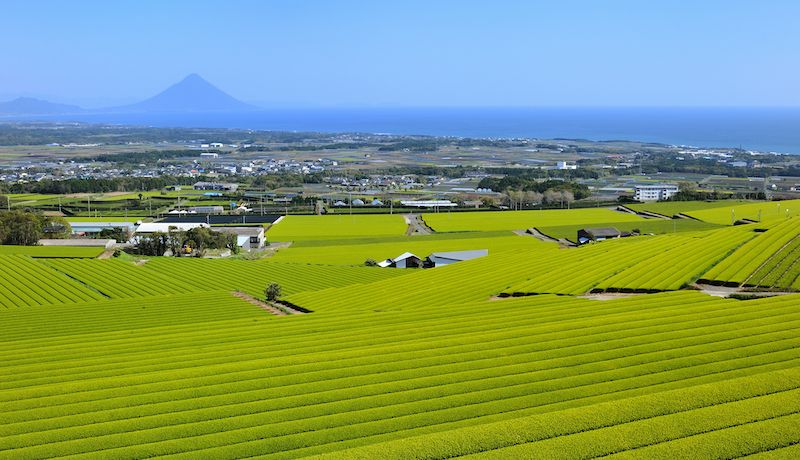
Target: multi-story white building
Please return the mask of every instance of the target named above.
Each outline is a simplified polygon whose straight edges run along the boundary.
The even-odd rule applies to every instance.
[[[672,184],[651,184],[647,185],[639,185],[635,187],[634,199],[638,201],[654,201],[667,200],[679,191],[679,186]]]

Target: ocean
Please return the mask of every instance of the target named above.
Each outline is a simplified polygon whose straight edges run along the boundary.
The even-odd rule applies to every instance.
[[[519,137],[549,139],[584,139],[596,141],[625,140],[700,147],[740,147],[748,150],[800,154],[800,108],[326,108],[322,109],[275,109],[244,113],[197,113],[103,114],[95,113],[79,115],[36,117],[40,120],[73,121],[166,127],[203,127],[290,131],[347,132],[433,135],[481,138],[500,138]]]

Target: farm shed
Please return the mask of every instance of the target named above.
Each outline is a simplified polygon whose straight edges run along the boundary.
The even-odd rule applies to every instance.
[[[377,264],[381,267],[404,268],[419,268],[423,266],[423,262],[420,258],[413,254],[409,252],[405,252],[399,256],[392,259],[388,259]]]
[[[584,244],[593,241],[602,241],[608,239],[619,238],[623,235],[620,231],[612,227],[605,227],[603,228],[586,228],[578,230],[577,234],[578,244]]]
[[[488,255],[488,249],[482,249],[478,250],[472,250],[448,252],[439,252],[433,253],[427,258],[433,267],[437,267],[447,265],[458,262],[484,257]]]

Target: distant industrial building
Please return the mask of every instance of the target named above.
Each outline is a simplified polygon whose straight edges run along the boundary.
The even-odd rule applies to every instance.
[[[190,213],[205,214],[222,214],[224,211],[224,206],[214,205],[212,206],[200,206],[190,207],[189,210]]]
[[[426,208],[447,207],[454,207],[458,205],[448,200],[402,200],[401,203],[403,206],[410,207]]]
[[[134,231],[135,225],[133,222],[70,222],[71,229],[73,234],[84,236],[95,236],[101,233],[105,230],[110,231],[121,231],[131,233]]]
[[[200,227],[209,227],[209,225],[204,223],[190,223],[143,223],[138,226],[135,231],[136,234],[148,234],[160,232],[165,233],[172,231],[186,231]]]
[[[193,185],[194,190],[207,190],[224,191],[228,191],[235,192],[238,188],[238,184],[232,183],[205,182],[204,182],[198,182]]]
[[[651,184],[649,185],[639,185],[635,186],[635,190],[634,199],[638,201],[657,201],[666,200],[679,192],[679,186],[672,184]]]

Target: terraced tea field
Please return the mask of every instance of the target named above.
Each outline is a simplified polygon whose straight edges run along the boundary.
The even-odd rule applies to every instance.
[[[799,440],[791,429],[753,446],[736,440],[744,426],[755,431],[764,423],[780,427],[797,409],[800,310],[795,296],[744,302],[712,298],[691,291],[604,302],[548,296],[496,301],[502,315],[487,315],[487,302],[444,305],[435,309],[407,305],[391,313],[355,309],[346,315],[323,311],[299,317],[272,318],[255,307],[223,294],[213,292],[61,306],[55,313],[43,308],[1,311],[0,405],[4,422],[0,429],[0,455],[18,458],[69,456],[132,458],[167,455],[188,458],[235,458],[255,456],[294,458],[327,453],[348,459],[387,442],[397,458],[406,458],[406,445],[419,441],[429,448],[442,449],[446,444],[421,442],[428,435],[457,441],[458,452],[507,455],[496,448],[539,449],[531,442],[549,440],[560,446],[580,445],[595,452],[624,452],[638,448],[653,448],[653,442],[689,442],[692,434],[738,426],[723,448],[741,453],[783,447]],[[604,439],[602,429],[629,431],[634,419],[637,437],[609,436],[606,442],[583,443],[571,433]],[[516,436],[491,436],[514,424]],[[470,426],[485,434],[470,438]],[[42,325],[33,332],[26,326],[35,321]],[[670,430],[654,430],[655,426],[676,427]]]
[[[784,258],[794,250],[794,241],[800,233],[800,217],[787,220],[775,222],[766,226],[767,230],[734,252],[703,275],[704,279],[717,282],[737,285],[750,282],[752,276],[758,276],[754,281],[757,285],[772,272],[773,268],[780,264],[779,272],[781,276],[788,270],[790,274],[795,261],[791,258]],[[782,287],[791,285],[790,281]]]
[[[59,304],[104,299],[102,294],[44,265],[24,256],[0,256],[0,306],[11,308],[27,306]]]
[[[706,222],[724,225],[731,225],[733,220],[747,219],[755,221],[769,222],[782,220],[800,215],[800,200],[786,200],[788,201],[770,202],[759,202],[734,206],[716,207],[709,209],[686,212],[686,214],[692,217]]]
[[[800,218],[770,220],[758,225],[729,226],[701,223],[691,230],[615,239],[572,248],[509,231],[534,226],[593,226],[622,216],[626,223],[661,222],[601,209],[570,211],[430,214],[434,235],[406,236],[403,216],[289,216],[268,231],[269,239],[294,242],[266,259],[120,258],[34,257],[36,250],[6,248],[0,266],[0,459],[73,458],[330,458],[334,459],[553,458],[796,458],[800,438],[800,293],[746,300],[710,296],[692,287],[698,279],[772,289],[797,289]],[[413,250],[420,255],[457,249],[490,249],[486,257],[430,269],[362,267],[365,257],[382,258]],[[307,311],[278,317],[274,306],[259,301],[270,282],[282,285],[281,301]]]
[[[285,263],[265,261],[155,258],[141,265],[115,260],[50,260],[46,264],[73,279],[85,284],[106,297],[115,299],[216,290],[241,291],[257,297],[262,297],[265,286],[272,282],[280,284],[287,295],[308,290],[315,290],[377,281],[391,278],[404,274],[399,271],[376,270],[364,267],[341,267],[320,265]]]

